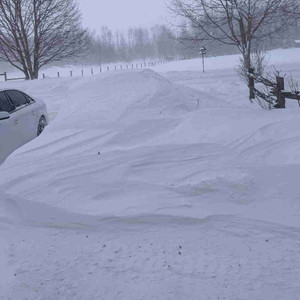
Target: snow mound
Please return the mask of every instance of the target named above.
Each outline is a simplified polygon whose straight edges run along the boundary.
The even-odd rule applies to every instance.
[[[47,129],[43,136],[22,148],[18,153],[32,151],[47,155],[54,154],[61,154],[66,151],[70,154],[76,154],[93,149],[101,150],[105,147],[111,149],[121,147],[133,147],[151,140],[160,135],[167,132],[179,123],[184,115],[196,108],[196,102],[192,95],[187,94],[164,78],[151,70],[124,72],[103,75],[81,80],[76,80],[68,83],[66,100],[62,99],[62,104],[57,117]]]
[[[9,196],[1,192],[0,193],[0,222],[11,223],[17,223],[21,221],[23,216],[22,211],[18,205],[14,200],[14,197]]]
[[[61,209],[78,214],[87,214],[105,217],[156,214],[183,216],[201,218],[216,214],[236,214],[243,217],[256,218],[292,225],[298,224],[299,214],[297,185],[294,180],[281,181],[292,173],[294,179],[300,176],[298,148],[300,137],[295,128],[299,127],[298,110],[264,111],[253,105],[237,105],[239,94],[247,96],[247,87],[237,85],[233,101],[229,89],[221,95],[224,85],[219,86],[220,78],[216,84],[212,82],[212,76],[196,79],[189,73],[171,73],[172,81],[150,70],[110,73],[83,79],[65,80],[66,92],[61,101],[58,116],[39,138],[15,152],[3,165],[0,177],[0,188],[7,193],[21,197],[25,200]],[[213,101],[207,98],[208,93],[202,93],[207,84],[218,92],[212,95]],[[177,75],[180,82],[185,82],[185,87],[174,84]],[[191,79],[193,87],[197,81],[198,91],[188,86]],[[266,210],[272,210],[272,214],[266,214]],[[238,80],[233,76],[230,81]],[[62,82],[58,89],[60,94]]]
[[[4,176],[0,176],[2,188],[13,195],[20,195],[23,199],[43,203],[78,212],[108,215],[126,215],[128,211],[132,213],[141,213],[152,212],[161,208],[160,199],[149,202],[150,195],[157,199],[157,192],[163,198],[167,197],[166,204],[172,201],[164,187],[154,184],[132,179],[130,173],[140,169],[134,165],[151,163],[153,153],[157,151],[165,157],[174,157],[186,151],[181,146],[174,150],[173,146],[159,145],[155,142],[161,136],[170,134],[197,105],[191,93],[187,93],[153,71],[147,70],[135,72],[122,72],[73,81],[66,91],[67,98],[63,103],[57,117],[48,127],[42,136],[15,152],[2,167]],[[170,162],[174,171],[176,164]],[[196,150],[193,146],[191,155]]]
[[[145,110],[150,114],[165,113],[170,115],[179,114],[183,111],[189,110],[189,103],[184,94],[166,79],[153,71],[150,70],[123,72],[100,76],[95,77],[76,82],[69,90],[69,97],[59,115],[60,119],[68,120],[69,117],[81,118],[77,122],[82,129],[82,125],[88,126],[88,124],[79,123],[79,121],[90,121],[94,125],[93,118],[96,118],[98,126],[102,125],[108,122],[116,121],[123,117],[128,117],[128,113],[140,110]],[[86,114],[89,115],[88,119]]]
[[[43,135],[11,155],[1,167],[0,178],[0,236],[0,299],[7,299],[161,299],[211,299],[266,299],[299,299],[300,258],[299,253],[300,194],[299,189],[300,166],[299,149],[299,110],[264,111],[247,102],[248,91],[229,67],[231,57],[210,58],[209,71],[204,74],[195,71],[202,61],[178,62],[160,67],[172,71],[161,76],[151,71],[111,72],[88,78],[65,78],[5,84],[26,91],[34,96],[44,96],[53,120]],[[300,70],[294,50],[280,51],[275,59]],[[20,221],[19,226],[10,225]]]

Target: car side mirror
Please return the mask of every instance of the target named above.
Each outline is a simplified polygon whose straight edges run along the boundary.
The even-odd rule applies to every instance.
[[[10,114],[9,113],[4,111],[0,111],[0,121],[9,119],[10,118]]]

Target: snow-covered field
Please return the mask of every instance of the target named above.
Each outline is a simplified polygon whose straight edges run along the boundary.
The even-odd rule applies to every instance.
[[[46,101],[52,121],[42,136],[13,153],[0,168],[0,299],[24,300],[29,299],[147,299],[298,300],[300,292],[300,151],[299,110],[291,100],[286,110],[266,111],[248,102],[247,88],[237,76],[234,67],[239,56],[212,57],[206,60],[207,73],[201,73],[201,60],[180,61],[145,70],[108,72],[92,77],[80,77],[39,80],[32,82],[2,83],[2,87],[15,87]],[[300,79],[300,49],[271,51],[270,61],[279,69]]]

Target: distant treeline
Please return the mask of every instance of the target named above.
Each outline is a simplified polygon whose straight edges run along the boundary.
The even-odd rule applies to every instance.
[[[216,42],[212,42],[208,43],[199,39],[193,39],[194,36],[199,37],[190,26],[184,24],[179,28],[171,28],[165,25],[157,25],[149,29],[140,27],[130,28],[125,32],[118,31],[114,32],[106,26],[102,27],[100,33],[91,35],[91,46],[88,52],[79,63],[95,64],[99,65],[107,63],[120,62],[129,62],[137,60],[142,61],[154,59],[162,59],[166,60],[175,58],[184,59],[199,57],[199,48],[204,45],[207,49],[207,55],[219,55],[234,54],[239,52],[234,47]],[[299,24],[295,24],[282,36],[278,36],[278,39],[267,39],[262,47],[266,50],[283,47],[286,48],[295,46],[295,40],[300,39]]]
[[[158,58],[162,58],[166,59],[176,57],[181,55],[180,50],[178,47],[177,42],[170,29],[163,25],[157,25],[150,29],[142,28],[129,28],[126,33],[118,31],[114,32],[107,27],[102,27],[100,33],[92,36],[91,47],[86,59],[90,63],[95,64],[99,64],[123,61],[124,62],[128,62],[136,60],[142,60]]]

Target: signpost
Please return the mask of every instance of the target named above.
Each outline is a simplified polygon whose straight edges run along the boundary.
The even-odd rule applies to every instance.
[[[203,69],[203,73],[205,73],[205,69],[204,56],[206,54],[206,50],[207,50],[203,45],[200,49],[200,53],[202,57],[202,63]]]

